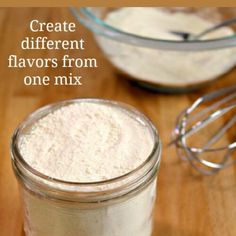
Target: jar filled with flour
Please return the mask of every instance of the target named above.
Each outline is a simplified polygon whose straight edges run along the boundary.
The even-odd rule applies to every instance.
[[[12,139],[11,149],[13,169],[20,185],[20,190],[24,212],[24,229],[27,236],[128,236],[132,235],[139,236],[151,236],[152,230],[152,216],[156,193],[156,182],[160,161],[161,144],[157,131],[149,120],[135,109],[124,104],[100,99],[76,99],[62,102],[44,107],[31,114],[16,130]]]

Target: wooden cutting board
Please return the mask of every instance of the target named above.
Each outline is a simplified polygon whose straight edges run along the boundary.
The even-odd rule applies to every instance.
[[[68,74],[71,70],[59,68],[55,70],[47,69],[30,70],[26,69],[7,69],[7,59],[10,54],[16,54],[20,57],[43,57],[62,56],[63,52],[59,51],[55,53],[43,51],[20,51],[20,42],[24,37],[29,36],[28,24],[30,20],[36,18],[43,21],[75,21],[68,9],[50,8],[31,8],[11,8],[7,9],[0,9],[0,50],[1,54],[0,67],[0,164],[0,236],[18,236],[23,235],[23,223],[16,179],[12,172],[9,151],[10,138],[14,129],[23,118],[40,106],[61,100],[80,97],[97,97],[118,100],[133,105],[148,116],[158,128],[163,144],[162,160],[158,183],[158,196],[154,213],[155,228],[153,236],[236,236],[236,226],[235,222],[236,216],[236,186],[235,165],[215,175],[207,177],[199,175],[186,163],[181,162],[178,158],[174,148],[167,148],[167,144],[170,140],[170,136],[177,114],[190,104],[199,96],[218,88],[236,83],[236,73],[235,69],[210,86],[197,92],[180,95],[171,95],[154,93],[131,85],[126,79],[116,76],[112,67],[96,45],[90,32],[78,24],[79,32],[68,34],[69,38],[83,37],[86,41],[87,50],[76,52],[69,52],[72,57],[89,57],[96,56],[99,67],[95,69],[71,69],[75,73],[80,73],[83,77],[83,85],[74,87],[38,86],[32,87],[23,85],[23,77],[28,74],[49,75],[56,73],[61,74]],[[62,38],[61,34],[50,33],[50,35],[44,34],[53,39]]]

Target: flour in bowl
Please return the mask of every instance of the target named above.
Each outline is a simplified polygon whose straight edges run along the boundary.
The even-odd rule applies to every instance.
[[[236,63],[236,48],[199,51],[175,51],[156,49],[145,47],[140,47],[108,39],[108,38],[97,36],[99,44],[110,60],[115,66],[132,77],[145,82],[173,87],[183,87],[189,85],[193,85],[212,80],[230,70]],[[213,26],[215,24],[195,14],[183,12],[171,12],[155,7],[128,7],[112,11],[106,16],[105,21],[108,24],[119,30],[139,36],[156,39],[181,41],[181,37],[171,33],[171,31],[190,32],[188,33],[197,34]],[[229,27],[225,27],[206,35],[203,39],[214,39],[233,35],[234,31]]]

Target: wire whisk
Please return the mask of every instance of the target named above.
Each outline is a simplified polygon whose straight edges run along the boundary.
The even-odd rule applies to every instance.
[[[208,94],[199,98],[189,107],[182,112],[178,117],[176,122],[176,126],[173,132],[173,141],[169,144],[175,144],[177,149],[178,154],[182,160],[188,160],[194,168],[203,174],[208,175],[218,172],[218,171],[231,165],[236,162],[236,157],[234,160],[234,152],[236,148],[236,129],[234,130],[236,122],[236,85],[233,85]],[[232,131],[234,137],[228,138],[230,130]],[[226,140],[231,140],[227,143],[221,144]],[[226,138],[222,138],[228,135]]]

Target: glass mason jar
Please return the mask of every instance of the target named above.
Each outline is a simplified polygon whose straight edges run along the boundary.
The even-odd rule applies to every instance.
[[[129,236],[133,235],[138,236],[150,236],[152,232],[152,214],[155,200],[156,190],[156,180],[160,162],[161,144],[158,134],[152,123],[142,114],[133,108],[124,104],[106,100],[96,99],[74,99],[46,106],[38,110],[29,116],[16,130],[12,137],[11,150],[12,166],[19,183],[24,212],[24,229],[27,236]],[[19,147],[19,141],[22,136],[30,131],[32,126],[40,119],[50,113],[64,106],[82,102],[100,103],[110,106],[115,106],[131,114],[136,119],[148,128],[153,139],[153,145],[152,152],[140,166],[125,175],[115,178],[98,182],[69,182],[47,176],[39,172],[28,165],[20,153]]]

